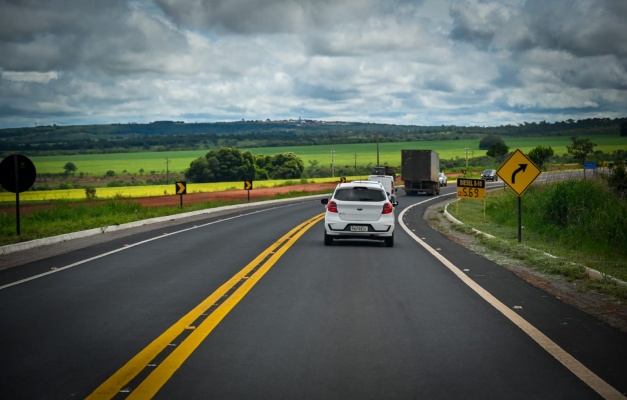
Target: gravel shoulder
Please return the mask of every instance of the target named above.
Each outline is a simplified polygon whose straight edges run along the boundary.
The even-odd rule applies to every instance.
[[[514,260],[502,254],[497,254],[482,244],[477,235],[467,234],[453,229],[453,223],[446,218],[443,211],[446,202],[430,205],[423,217],[426,222],[434,229],[442,233],[455,242],[473,251],[510,270],[522,279],[555,297],[599,319],[623,332],[627,332],[627,304],[606,295],[581,291],[582,281],[570,282],[560,278],[541,273],[525,265],[521,265],[520,260]]]

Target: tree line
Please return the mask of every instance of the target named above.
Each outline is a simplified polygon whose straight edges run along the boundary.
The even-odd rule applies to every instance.
[[[595,118],[574,121],[527,123],[494,127],[464,126],[427,126],[340,122],[325,122],[309,120],[269,121],[248,121],[205,123],[187,123],[171,121],[159,121],[147,124],[121,124],[78,126],[41,126],[29,128],[0,129],[0,155],[19,153],[34,155],[82,154],[99,153],[216,149],[222,147],[248,148],[311,145],[368,143],[378,142],[402,142],[428,140],[480,139],[486,135],[509,136],[557,135],[562,136],[587,136],[617,134],[627,137],[627,118],[617,119]]]
[[[223,147],[209,152],[205,155],[192,161],[188,170],[185,171],[185,178],[192,182],[213,182],[279,179],[301,179],[304,169],[304,162],[293,153],[284,153],[271,156],[261,155],[254,155],[249,151],[241,151],[235,148]]]

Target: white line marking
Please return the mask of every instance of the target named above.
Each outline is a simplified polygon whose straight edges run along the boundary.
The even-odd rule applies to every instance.
[[[418,237],[402,222],[402,218],[407,211],[416,206],[434,199],[430,199],[415,204],[408,207],[401,212],[398,217],[398,222],[408,235],[428,251],[461,280],[492,306],[500,312],[542,347],[546,351],[561,363],[580,379],[605,399],[616,400],[620,399],[625,400],[627,398],[613,387],[599,377],[527,321],[506,306],[461,271],[460,269]]]
[[[169,233],[164,233],[159,236],[132,244],[126,244],[121,248],[114,250],[61,267],[51,270],[47,272],[32,276],[24,279],[0,286],[0,290],[21,284],[47,276],[56,273],[105,257],[109,255],[117,253],[156,240],[165,238],[174,235],[196,229],[201,228],[215,224],[232,220],[238,218],[247,216],[280,208],[289,207],[299,203],[290,204],[268,208],[217,220],[215,221],[200,225],[195,225],[192,227]]]

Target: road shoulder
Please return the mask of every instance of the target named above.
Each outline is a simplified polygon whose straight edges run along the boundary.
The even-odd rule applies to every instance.
[[[453,229],[453,223],[446,218],[443,212],[444,206],[450,201],[434,204],[428,207],[423,217],[428,224],[435,230],[443,234],[451,240],[494,262],[511,271],[520,278],[538,288],[586,313],[590,314],[623,332],[627,332],[627,304],[622,303],[606,295],[596,293],[584,292],[579,289],[581,281],[570,282],[560,278],[544,274],[534,270],[520,261],[509,258],[502,254],[497,254],[483,245],[477,235],[469,234]]]

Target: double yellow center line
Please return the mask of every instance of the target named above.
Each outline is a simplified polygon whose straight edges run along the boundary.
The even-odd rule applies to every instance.
[[[201,343],[223,319],[281,257],[306,231],[323,218],[325,214],[320,214],[297,226],[261,253],[249,264],[141,351],[95,390],[87,399],[110,399],[122,392],[130,393],[126,399],[139,399],[152,398]],[[187,333],[189,333],[162,362],[156,364],[155,359],[168,348]],[[146,369],[153,369],[143,381],[139,381],[136,388],[127,386]],[[215,305],[220,301],[222,301],[216,308]]]

